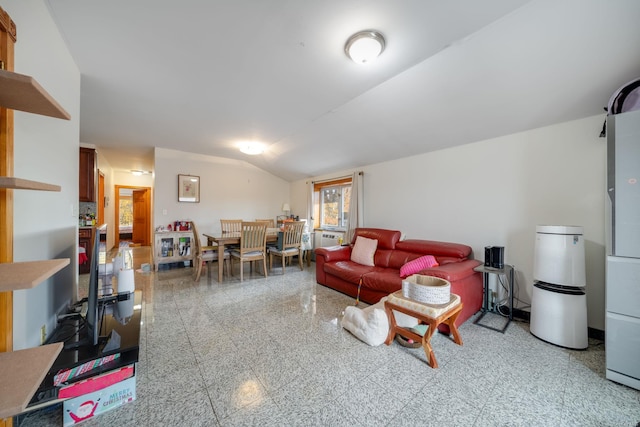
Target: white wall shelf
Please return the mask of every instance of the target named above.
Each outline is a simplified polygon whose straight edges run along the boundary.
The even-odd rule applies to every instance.
[[[0,391],[0,419],[10,417],[23,412],[54,362],[63,348],[63,343],[55,343],[29,349],[0,353]]]
[[[61,192],[61,187],[57,185],[50,184],[34,181],[13,177],[0,177],[0,188],[15,189],[35,190],[48,191]]]
[[[29,76],[16,73],[4,70],[0,70],[0,105],[7,108],[68,120],[72,117],[63,109],[40,85],[35,79]]]
[[[0,263],[0,292],[29,289],[33,288],[59,271],[71,263],[69,258],[60,259],[7,263]]]

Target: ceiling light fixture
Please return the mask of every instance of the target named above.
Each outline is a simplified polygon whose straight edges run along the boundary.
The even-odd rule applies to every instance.
[[[385,40],[383,36],[380,32],[373,30],[366,30],[353,34],[347,41],[345,47],[345,52],[350,59],[359,64],[367,64],[377,58],[385,49]]]
[[[151,173],[150,171],[142,170],[131,170],[131,172],[134,176],[138,176],[150,174]]]
[[[252,141],[248,141],[239,144],[239,150],[243,153],[250,155],[255,155],[262,154],[264,151],[264,145],[260,143]]]

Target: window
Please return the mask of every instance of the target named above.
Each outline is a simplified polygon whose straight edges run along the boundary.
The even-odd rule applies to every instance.
[[[119,228],[132,227],[133,225],[133,202],[131,196],[121,196],[119,200]]]
[[[318,184],[315,187],[319,193],[320,228],[335,228],[346,229],[348,226],[348,215],[350,203],[351,187],[351,179],[345,180],[335,181]]]

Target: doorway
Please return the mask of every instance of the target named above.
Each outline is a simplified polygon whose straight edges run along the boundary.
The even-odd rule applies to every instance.
[[[119,248],[120,242],[129,242],[133,246],[150,246],[151,208],[151,204],[150,200],[151,188],[145,187],[121,186],[115,185],[115,246]]]

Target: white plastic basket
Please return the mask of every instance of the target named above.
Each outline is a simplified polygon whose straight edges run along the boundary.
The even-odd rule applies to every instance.
[[[450,281],[436,277],[414,274],[403,280],[402,285],[402,293],[404,297],[426,304],[431,304],[436,305],[450,303]]]

